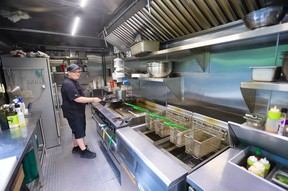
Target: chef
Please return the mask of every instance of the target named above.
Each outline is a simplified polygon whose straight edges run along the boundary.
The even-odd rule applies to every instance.
[[[79,65],[72,64],[67,67],[67,77],[62,84],[61,91],[63,102],[62,108],[64,117],[68,120],[69,125],[72,131],[72,140],[74,147],[72,150],[72,153],[80,154],[80,157],[83,158],[91,159],[96,157],[96,153],[91,151],[87,149],[87,145],[85,143],[84,138],[86,135],[86,124],[85,109],[86,103],[93,103],[91,102],[97,103],[102,100],[97,97],[85,97],[84,90],[77,81],[80,77],[81,73]]]

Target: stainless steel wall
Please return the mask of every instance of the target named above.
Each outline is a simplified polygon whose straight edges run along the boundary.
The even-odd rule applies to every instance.
[[[274,105],[281,107],[288,107],[287,93],[279,92],[273,92],[261,90],[257,90],[255,99],[256,105],[254,111],[249,111],[240,90],[240,83],[243,81],[251,81],[251,66],[261,66],[282,65],[282,57],[281,52],[288,50],[287,34],[281,34],[278,42],[277,35],[268,36],[264,37],[237,42],[230,43],[199,49],[179,52],[151,59],[140,58],[137,60],[126,61],[124,65],[136,72],[141,71],[146,71],[146,62],[169,59],[174,63],[173,73],[177,73],[184,77],[184,96],[185,98],[183,102],[179,101],[174,95],[163,83],[132,80],[129,81],[133,84],[135,95],[157,102],[174,105],[187,109],[191,111],[210,116],[221,120],[228,121],[243,122],[243,114],[250,112],[261,113],[266,114],[267,108]]]

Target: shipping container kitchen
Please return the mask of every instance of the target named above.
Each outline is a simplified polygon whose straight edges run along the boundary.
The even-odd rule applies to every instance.
[[[19,190],[23,181],[22,167],[33,168],[24,162],[32,149],[35,153],[37,174],[27,185],[26,189],[35,190],[104,190],[140,191],[245,190],[288,190],[288,168],[288,136],[285,113],[288,107],[288,56],[288,19],[287,15],[288,3],[284,0],[204,0],[125,0],[115,1],[87,0],[85,7],[80,0],[66,1],[33,1],[5,0],[0,2],[0,50],[1,64],[0,83],[4,85],[0,99],[1,105],[12,103],[14,98],[22,97],[32,114],[26,116],[26,127],[2,128],[5,117],[1,117],[0,146],[0,190]],[[97,156],[94,160],[84,160],[71,153],[70,137],[71,131],[61,112],[62,99],[60,91],[67,67],[74,62],[81,67],[81,77],[79,83],[87,90],[85,96],[98,96],[106,102],[87,104],[87,140],[89,148],[96,150]],[[267,121],[274,122],[275,132],[271,132],[267,126]],[[15,87],[19,88],[20,95],[12,94]],[[71,26],[78,17],[78,26]],[[12,159],[9,170],[6,162]],[[5,169],[6,183],[2,173]],[[80,175],[80,180],[73,175]]]

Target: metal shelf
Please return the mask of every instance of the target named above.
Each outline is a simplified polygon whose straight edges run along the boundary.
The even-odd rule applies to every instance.
[[[170,78],[138,78],[138,80],[142,81],[146,81],[157,82],[164,83],[177,98],[181,101],[185,100],[184,99],[184,81],[183,77],[172,77]]]
[[[288,83],[286,82],[241,82],[241,88],[261,90],[265,90],[278,91],[284,91],[288,92]]]
[[[273,26],[269,26],[257,29],[258,30],[241,31],[237,33],[237,31],[235,34],[235,31],[231,30],[232,34],[222,33],[217,33],[217,35],[203,35],[202,38],[195,37],[195,39],[199,38],[198,39],[190,43],[157,51],[156,51],[149,53],[146,55],[141,57],[137,57],[133,56],[128,58],[125,58],[125,60],[136,60],[134,59],[153,57],[153,56],[166,54],[175,52],[179,51],[193,49],[208,46],[226,43],[249,39],[254,38],[286,32],[288,31],[288,23],[284,23],[282,24],[275,25]],[[194,38],[186,40],[186,41],[193,40]],[[205,39],[207,40],[202,40]]]
[[[256,90],[260,90],[277,91],[288,92],[288,82],[256,82],[252,81],[250,82],[241,82],[241,84],[240,86],[242,95],[248,107],[250,112],[253,113],[255,106]]]
[[[76,57],[62,56],[51,56],[50,59],[60,59],[75,60],[88,60],[88,57]]]

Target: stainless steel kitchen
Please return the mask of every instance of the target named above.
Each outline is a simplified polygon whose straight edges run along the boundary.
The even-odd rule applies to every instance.
[[[288,42],[288,2],[284,0],[75,0],[25,0],[1,0],[0,5],[0,149],[0,191],[63,191],[67,190],[106,191],[238,191],[244,190],[279,191],[288,190]],[[66,95],[67,81],[72,81],[78,91]],[[84,135],[79,135],[80,125],[84,130]],[[72,109],[78,114],[71,118]],[[85,114],[80,113],[80,109],[85,107]],[[73,104],[67,107],[68,102]]]

